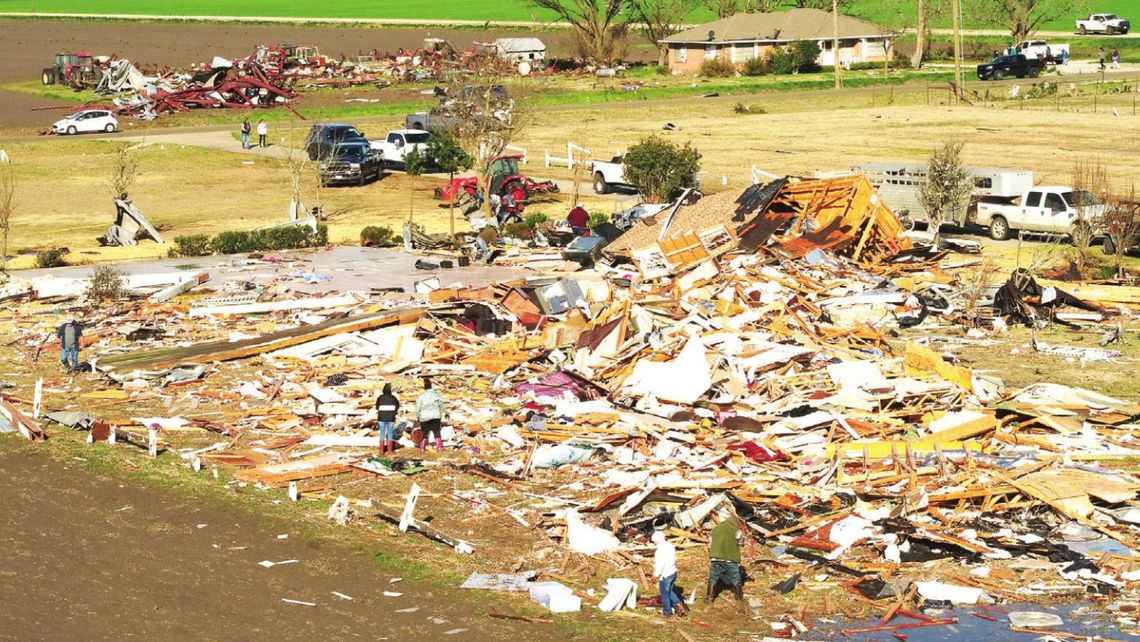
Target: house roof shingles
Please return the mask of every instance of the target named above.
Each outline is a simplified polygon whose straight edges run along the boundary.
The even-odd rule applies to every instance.
[[[831,13],[816,9],[805,8],[773,13],[740,13],[688,29],[663,39],[662,42],[670,44],[689,43],[714,43],[768,41],[829,40],[833,35],[833,21]],[[840,14],[839,19],[839,38],[874,37],[884,37],[889,35],[883,28],[872,23]],[[715,32],[712,40],[708,36],[710,31]]]

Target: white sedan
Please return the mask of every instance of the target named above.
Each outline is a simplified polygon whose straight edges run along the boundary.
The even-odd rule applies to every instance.
[[[110,111],[93,109],[80,111],[54,123],[52,127],[53,133],[73,135],[78,133],[113,132],[117,130],[118,124],[117,118]]]

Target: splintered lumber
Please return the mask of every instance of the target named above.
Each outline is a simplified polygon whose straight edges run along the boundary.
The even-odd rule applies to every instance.
[[[334,475],[350,471],[351,464],[356,458],[333,454],[298,460],[280,464],[272,464],[249,469],[239,470],[234,475],[234,479],[251,483],[260,483],[271,486],[283,486],[293,481]]]
[[[151,295],[149,299],[151,303],[159,303],[164,302],[197,286],[207,282],[209,279],[209,272],[199,272],[186,280],[167,287]]]
[[[26,416],[11,403],[6,396],[0,395],[0,415],[8,421],[22,436],[31,441],[36,442],[44,441],[47,435],[37,423]]]
[[[134,352],[100,357],[97,362],[100,369],[113,370],[158,369],[184,363],[202,363],[240,359],[281,349],[337,334],[369,330],[385,326],[417,322],[428,308],[421,306],[412,305],[381,312],[336,319],[313,325],[279,331],[241,341],[220,341],[197,344],[188,347]]]

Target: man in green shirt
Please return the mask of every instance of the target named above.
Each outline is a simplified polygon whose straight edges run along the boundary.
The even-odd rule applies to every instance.
[[[738,527],[734,517],[730,517],[714,528],[712,532],[709,554],[711,564],[706,599],[711,603],[718,595],[721,584],[727,585],[738,600],[743,600],[743,577],[740,564],[741,560],[739,545],[737,541]]]

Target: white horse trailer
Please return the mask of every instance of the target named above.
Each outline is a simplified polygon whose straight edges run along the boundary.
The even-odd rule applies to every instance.
[[[917,195],[918,185],[925,179],[927,166],[921,163],[871,163],[851,167],[851,173],[863,173],[878,191],[885,203],[903,219],[912,223],[928,223],[928,214],[919,201]],[[981,201],[1000,203],[1021,195],[1034,186],[1034,173],[1030,171],[999,168],[966,167],[974,179],[975,187],[972,201],[965,211],[956,213],[944,222],[961,226],[967,223],[976,211],[976,204]]]

